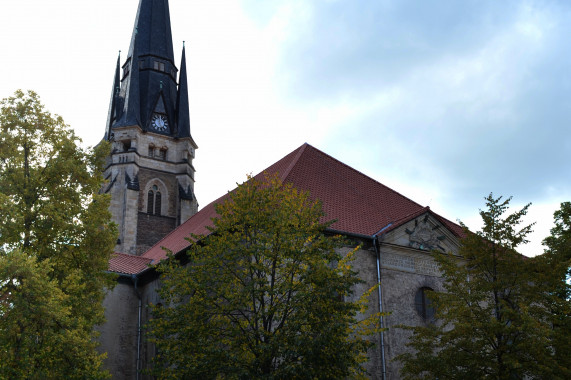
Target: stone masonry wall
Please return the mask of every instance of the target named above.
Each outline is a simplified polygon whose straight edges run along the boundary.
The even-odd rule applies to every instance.
[[[113,290],[109,291],[106,296],[103,303],[105,310],[106,323],[98,328],[100,335],[99,340],[100,344],[99,348],[100,352],[107,352],[107,357],[104,362],[104,367],[110,371],[113,379],[136,379],[136,371],[138,304],[138,298],[132,285],[124,283],[118,283]]]
[[[151,247],[175,228],[176,224],[176,219],[170,217],[153,215],[141,212],[138,215],[137,240],[137,255],[140,255]]]

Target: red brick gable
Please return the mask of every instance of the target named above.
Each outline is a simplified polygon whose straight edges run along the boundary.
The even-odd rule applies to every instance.
[[[291,183],[299,189],[309,191],[311,198],[321,200],[327,220],[336,220],[330,228],[343,233],[373,236],[382,230],[387,231],[405,223],[423,213],[429,211],[458,237],[463,233],[460,227],[395,191],[315,148],[308,144],[304,144],[278,161],[256,176],[261,179],[265,173],[271,174],[278,173],[283,182]],[[212,218],[217,216],[213,206],[221,202],[229,196],[226,194],[203,208],[196,214],[149,249],[141,257],[156,263],[166,257],[165,248],[176,254],[189,246],[188,238],[193,234],[209,234],[207,226],[212,226]]]

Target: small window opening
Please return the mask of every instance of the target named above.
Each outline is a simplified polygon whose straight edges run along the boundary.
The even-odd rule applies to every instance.
[[[154,157],[154,151],[155,147],[153,145],[149,145],[148,150],[148,156],[150,157]]]
[[[155,61],[154,62],[154,69],[160,71],[165,71],[165,64],[163,62]]]
[[[127,141],[123,141],[123,151],[126,152],[131,148],[131,141],[129,140]]]
[[[165,148],[159,150],[159,159],[164,160],[166,160],[167,154],[167,149],[163,149]]]
[[[417,292],[415,296],[415,305],[417,313],[425,320],[429,320],[433,318],[435,310],[429,297],[429,293],[433,291],[433,289],[426,287],[421,287]]]

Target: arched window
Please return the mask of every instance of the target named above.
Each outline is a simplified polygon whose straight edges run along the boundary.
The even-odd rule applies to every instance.
[[[147,198],[147,213],[150,214],[161,215],[162,198],[161,193],[158,189],[157,185],[153,185],[151,189],[148,191]]]
[[[415,306],[418,313],[423,319],[428,320],[432,319],[435,311],[433,305],[432,307],[432,302],[429,297],[429,293],[434,290],[428,287],[427,287],[423,287],[417,290],[415,297]]]
[[[148,193],[148,197],[147,202],[148,200],[147,208],[147,212],[148,214],[152,214],[153,213],[154,205],[154,192],[151,188]],[[156,187],[155,185],[154,187]]]
[[[147,199],[146,210],[147,214],[152,215],[162,215],[162,194],[166,191],[160,192],[158,184],[153,184],[149,189],[147,193]],[[161,188],[165,190],[163,185]]]
[[[161,195],[160,191],[156,191],[155,196],[155,215],[160,215],[161,213]],[[155,188],[157,187],[155,186],[154,186]]]

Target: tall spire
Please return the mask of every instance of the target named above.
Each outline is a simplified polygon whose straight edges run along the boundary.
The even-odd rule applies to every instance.
[[[129,51],[123,70],[121,90],[118,101],[122,103],[120,115],[111,124],[111,128],[134,125],[138,125],[143,131],[150,131],[161,134],[174,136],[177,114],[176,110],[177,90],[176,76],[178,71],[174,62],[171,27],[168,0],[140,0],[139,4]],[[162,120],[161,128],[154,128],[152,123],[158,116]]]
[[[128,57],[150,55],[163,58],[169,60],[174,66],[174,57],[168,0],[140,0],[131,41]]]
[[[180,66],[179,83],[176,106],[177,110],[177,137],[190,137],[190,129],[189,106],[188,92],[187,77],[186,62],[184,40],[183,42],[183,46],[181,62]]]

